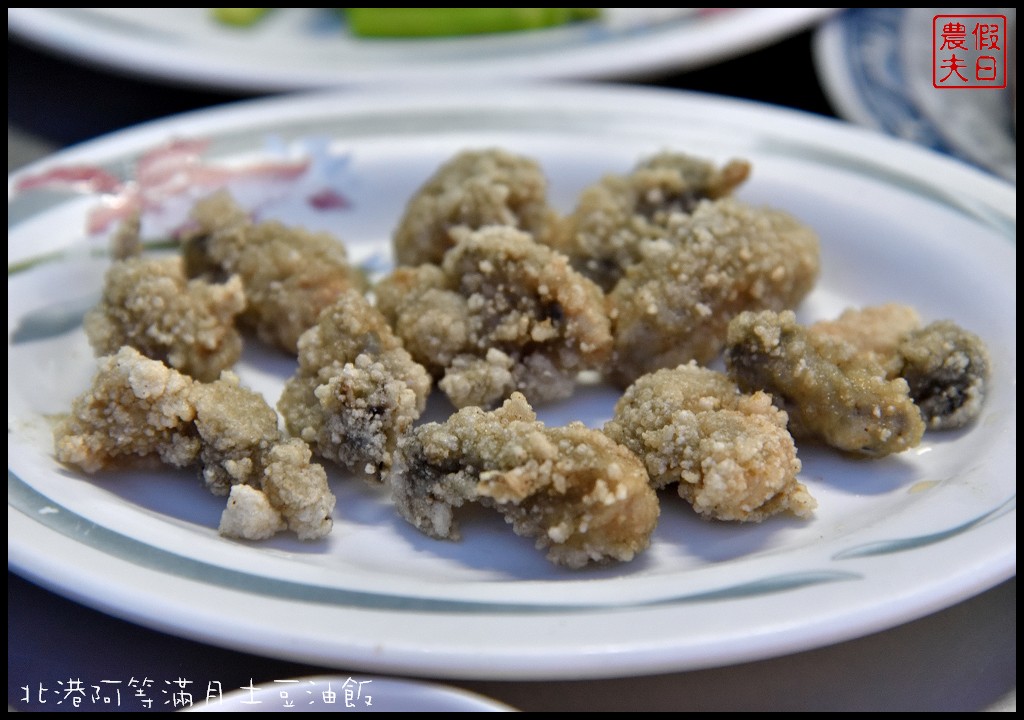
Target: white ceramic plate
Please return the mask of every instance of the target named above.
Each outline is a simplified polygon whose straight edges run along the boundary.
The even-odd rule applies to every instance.
[[[373,672],[468,678],[537,679],[618,676],[721,665],[815,647],[881,630],[958,602],[1015,574],[1016,342],[1015,189],[941,155],[843,124],[774,108],[705,96],[616,87],[510,85],[498,90],[350,93],[266,100],[206,111],[136,128],[69,150],[9,178],[9,566],[44,586],[109,613],[168,632],[255,653]],[[263,215],[337,232],[356,260],[379,272],[389,263],[389,235],[408,197],[437,166],[461,148],[499,146],[539,159],[550,177],[552,202],[568,211],[581,188],[608,172],[625,172],[642,156],[668,147],[722,161],[739,156],[753,161],[754,176],[738,193],[743,200],[785,208],[819,231],[824,275],[798,313],[804,321],[834,316],[846,307],[897,301],[915,305],[925,320],[951,318],[984,338],[993,358],[992,388],[979,421],[964,431],[931,435],[912,453],[877,461],[849,460],[819,449],[801,448],[804,480],[820,503],[813,521],[774,518],[759,525],[710,524],[668,492],[652,547],[629,564],[573,572],[555,567],[494,515],[472,511],[464,518],[461,544],[429,540],[397,517],[381,490],[330,471],[338,501],[336,528],[327,540],[309,545],[284,537],[257,544],[228,541],[215,534],[223,499],[208,495],[191,473],[163,472],[84,476],[54,463],[49,417],[64,411],[89,382],[96,366],[78,320],[98,294],[107,261],[102,241],[86,239],[82,226],[97,198],[38,191],[15,193],[24,179],[59,168],[99,163],[112,174],[130,174],[139,155],[173,138],[208,138],[207,162],[222,165],[312,156],[308,171],[288,183],[248,190]],[[615,391],[592,385],[540,413],[548,424],[580,419],[599,427],[610,417]],[[251,344],[238,370],[244,382],[275,398],[295,362]],[[346,198],[347,206],[311,209],[326,184]]]
[[[510,706],[463,689],[417,681],[359,675],[319,676],[277,680],[241,689],[212,700],[198,703],[187,709],[192,712],[461,712],[502,712],[515,711]]]
[[[687,9],[610,8],[604,19],[539,31],[470,37],[392,40],[355,38],[347,34],[337,14],[321,9],[279,9],[255,27],[239,30],[212,22],[206,8],[9,8],[9,29],[52,50],[74,56],[120,71],[182,83],[255,91],[302,89],[399,80],[415,82],[477,78],[620,78],[700,67],[765,46],[811,26],[830,13],[832,9],[732,9],[712,12]]]
[[[926,8],[851,8],[831,18],[814,33],[815,67],[831,103],[844,118],[967,160],[1011,181],[1016,181],[1015,100],[1012,87],[969,91],[935,89],[932,76],[932,25],[935,14],[998,14],[1006,16],[1010,28],[1015,27],[1015,8],[930,9]]]

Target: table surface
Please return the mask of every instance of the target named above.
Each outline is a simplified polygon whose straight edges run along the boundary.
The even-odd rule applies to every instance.
[[[445,683],[480,693],[525,711],[926,710],[1016,710],[1016,577],[957,605],[893,629],[829,647],[741,665],[662,675],[585,681],[520,682],[450,680]],[[251,655],[170,636],[116,619],[66,599],[8,572],[8,707],[20,711],[77,710],[68,703],[57,706],[55,690],[79,678],[88,685],[102,679],[147,677],[160,684],[180,678],[217,679],[225,690],[282,679],[328,674],[359,679],[360,669],[319,667]],[[229,102],[251,96],[173,86],[110,74],[28,46],[8,36],[8,171],[52,151],[151,119]],[[644,79],[644,85],[695,90],[762,101],[835,117],[814,73],[810,32],[803,32],[769,47],[705,69]],[[786,83],[763,83],[763,67],[787,68]],[[38,703],[38,689],[47,687],[50,703]],[[141,710],[128,702],[111,710]],[[151,710],[172,709],[156,701]]]

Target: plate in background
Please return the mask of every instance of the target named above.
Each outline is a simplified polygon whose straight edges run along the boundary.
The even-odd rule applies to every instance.
[[[936,89],[932,83],[932,20],[935,14],[974,14],[995,13],[1006,15],[1011,34],[1015,23],[1015,8],[930,9],[924,8],[852,8],[831,18],[814,33],[814,62],[826,94],[839,115],[851,121],[965,160],[1015,183],[1016,175],[1015,108],[1014,88],[1016,63],[1010,59],[1007,89],[961,90]]]
[[[703,67],[768,45],[812,26],[834,10],[827,8],[737,8],[723,11],[695,9],[611,8],[605,19],[536,31],[450,38],[383,40],[348,36],[338,15],[323,9],[280,8],[253,28],[235,29],[212,21],[206,8],[8,8],[9,30],[48,49],[121,72],[185,84],[258,92],[319,88],[400,81],[411,82],[497,79],[586,78],[626,78]]]

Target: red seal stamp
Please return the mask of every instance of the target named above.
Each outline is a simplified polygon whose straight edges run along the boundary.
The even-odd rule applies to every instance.
[[[940,89],[959,88],[1005,88],[1007,84],[1007,19],[1005,15],[980,15],[936,15],[933,19],[933,86]]]

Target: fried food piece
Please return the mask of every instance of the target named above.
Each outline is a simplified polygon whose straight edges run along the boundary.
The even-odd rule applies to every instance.
[[[694,361],[706,365],[718,355],[724,345],[729,321],[742,311],[766,309],[779,310],[795,307],[815,285],[820,266],[819,240],[812,230],[781,210],[757,209],[727,198],[713,202],[702,200],[690,215],[673,214],[665,227],[671,238],[641,244],[642,260],[631,266],[609,296],[615,346],[609,374],[612,381],[624,388],[645,373]]]
[[[192,217],[199,226],[183,237],[187,272],[192,277],[207,275],[218,277],[238,274],[241,278],[247,298],[247,306],[241,318],[265,342],[295,354],[299,336],[316,322],[321,311],[347,289],[365,289],[365,281],[357,270],[350,266],[345,249],[340,241],[328,233],[316,233],[270,221],[254,224],[225,190],[196,203]]]
[[[55,429],[55,446],[58,460],[92,473],[114,465],[119,459],[155,455],[164,463],[183,468],[197,461],[202,442],[194,428],[196,410],[192,395],[195,382],[189,377],[166,367],[162,362],[145,358],[138,351],[126,346],[115,355],[101,358],[92,388],[74,401],[70,416],[62,420]]]
[[[573,271],[565,257],[514,228],[497,226],[458,233],[459,243],[446,254],[442,264],[398,269],[376,287],[377,303],[413,357],[439,379],[439,386],[456,407],[494,406],[515,391],[522,392],[532,404],[568,397],[580,371],[600,368],[610,355],[612,339],[603,295],[595,284]]]
[[[609,293],[629,266],[643,259],[639,247],[643,242],[673,238],[669,222],[692,212],[701,199],[718,199],[729,194],[746,179],[750,171],[749,162],[733,159],[720,169],[707,161],[681,153],[662,152],[640,162],[630,175],[610,175],[583,191],[573,213],[565,218],[553,244],[570,258],[573,267],[596,282]]]
[[[837,320],[816,322],[809,327],[809,333],[826,335],[841,342],[836,351],[864,356],[881,364],[889,378],[902,377],[909,383],[910,394],[930,429],[954,429],[966,425],[980,413],[986,391],[990,362],[987,349],[980,338],[950,321],[938,321],[924,326],[918,313],[910,306],[894,303],[884,305],[844,311]]]
[[[396,264],[414,266],[427,263],[440,264],[445,252],[456,243],[451,229],[462,228],[474,230],[491,225],[508,225],[532,234],[537,241],[546,242],[557,221],[557,214],[547,203],[547,180],[536,161],[497,149],[461,152],[443,165],[418,191],[409,202],[394,234],[393,244]]]
[[[901,377],[891,378],[883,364],[872,358],[871,353],[854,353],[849,344],[826,332],[814,333],[799,325],[792,311],[741,313],[729,324],[725,360],[730,376],[746,391],[762,389],[770,393],[789,415],[791,432],[797,437],[816,437],[841,450],[879,457],[908,450],[920,442],[925,426],[906,381]]]
[[[333,305],[323,311],[317,324],[302,335],[298,341],[299,369],[287,382],[278,405],[289,433],[308,442],[317,453],[346,467],[375,477],[390,465],[398,437],[407,431],[423,412],[431,386],[431,378],[427,370],[414,361],[394,334],[383,315],[356,291],[343,292]]]
[[[180,256],[156,259],[132,258],[115,262],[106,273],[104,289],[100,303],[86,314],[83,327],[97,356],[116,353],[121,346],[130,345],[145,355],[204,382],[211,382],[237,361],[242,349],[242,340],[233,322],[246,305],[241,279],[232,275],[224,284],[210,283],[202,279],[187,280]]]
[[[420,425],[402,440],[388,479],[399,514],[424,533],[437,539],[460,539],[453,510],[470,501],[497,509],[521,536],[536,538],[537,549],[547,549],[547,557],[554,563],[578,569],[590,562],[627,561],[648,546],[661,509],[642,464],[630,452],[601,433],[576,422],[564,427],[547,428],[538,420],[522,394],[514,393],[500,409],[488,412],[476,407],[461,409],[445,422]]]
[[[696,512],[708,519],[758,522],[772,515],[787,512],[802,518],[810,517],[817,504],[797,478],[801,468],[785,413],[774,406],[769,395],[760,391],[747,395],[724,374],[690,364],[646,374],[630,386],[616,405],[614,417],[603,429],[612,440],[629,448],[643,462],[656,490],[678,482],[678,494],[690,503]]]
[[[235,485],[245,484],[265,497],[259,498],[249,491],[234,494],[221,520],[221,534],[259,540],[287,526],[303,540],[323,538],[331,529],[335,498],[328,488],[324,468],[310,463],[311,451],[300,439],[283,439],[277,424],[277,415],[258,394],[239,385],[237,377],[228,372],[214,383],[201,383],[125,345],[115,354],[101,358],[92,388],[75,400],[70,414],[55,427],[55,452],[58,460],[91,473],[149,455],[175,467],[199,466],[205,483],[214,494],[227,495]],[[245,510],[259,507],[258,515],[247,515]]]

